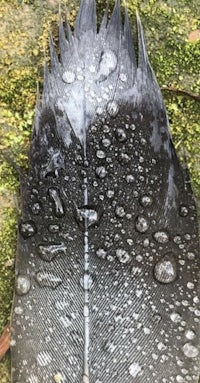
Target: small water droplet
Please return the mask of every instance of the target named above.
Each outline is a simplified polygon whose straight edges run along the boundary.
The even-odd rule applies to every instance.
[[[18,275],[16,281],[16,285],[15,287],[17,295],[21,295],[19,296],[26,295],[28,293],[31,287],[31,283],[30,276],[28,275]]]
[[[39,215],[41,211],[41,207],[42,209],[40,202],[36,202],[31,206],[31,210],[34,215]]]
[[[186,357],[190,358],[194,358],[198,356],[199,352],[198,348],[190,343],[186,343],[183,347],[182,349],[184,354],[185,354]]]
[[[36,275],[36,277],[35,278],[40,287],[49,287],[53,289],[54,289],[62,283],[62,279],[51,273],[47,272],[39,271]]]
[[[97,257],[101,259],[106,259],[107,252],[103,249],[98,249],[96,252]]]
[[[185,217],[189,214],[189,211],[187,207],[183,205],[181,205],[179,209],[179,212],[180,216]]]
[[[107,105],[107,110],[110,116],[115,117],[116,117],[119,111],[119,105],[114,101],[110,101]]]
[[[141,233],[143,233],[147,231],[149,227],[149,226],[148,222],[146,218],[141,216],[138,216],[135,223],[136,230]]]
[[[49,224],[48,230],[52,233],[57,233],[61,230],[60,229],[59,225],[55,224],[51,224],[50,226]]]
[[[165,284],[173,282],[177,277],[177,268],[175,259],[173,255],[174,254],[169,253],[167,254],[157,262],[154,268],[154,276],[157,281]]]
[[[67,251],[67,247],[62,243],[60,244],[49,244],[51,245],[40,244],[38,247],[38,253],[41,259],[47,262],[50,262],[56,258],[57,256],[66,255]]]
[[[64,208],[61,198],[60,198],[58,190],[54,189],[55,188],[50,188],[48,192],[49,192],[50,199],[54,202],[55,208],[55,214],[58,218],[62,218],[65,215]]]
[[[117,206],[115,210],[115,212],[116,216],[120,218],[124,217],[126,213],[124,207],[122,206]]]
[[[146,207],[152,205],[153,201],[152,197],[147,195],[145,195],[141,197],[140,200],[140,204],[144,207]]]
[[[56,373],[53,377],[54,382],[57,383],[63,383],[63,375],[59,373]]]
[[[127,183],[133,183],[135,181],[135,177],[132,175],[130,174],[126,176],[126,179]]]
[[[100,178],[105,178],[105,177],[107,173],[107,172],[104,166],[99,166],[101,167],[97,167],[96,170],[96,175]]]
[[[139,363],[135,362],[137,363],[132,363],[129,367],[129,373],[132,377],[136,377],[142,370],[141,365],[140,367]]]
[[[187,258],[190,260],[194,260],[195,258],[195,254],[192,252],[188,252],[187,254]]]
[[[169,241],[169,237],[167,233],[164,231],[158,231],[154,233],[154,239],[159,243],[164,244],[162,243],[167,243]]]
[[[187,329],[185,332],[185,335],[188,340],[192,340],[196,337],[196,333],[191,329]]]
[[[126,134],[124,130],[120,128],[119,127],[116,131],[116,136],[119,142],[125,142],[127,138]]]
[[[22,315],[23,311],[23,308],[20,306],[16,306],[14,309],[15,314],[20,315]]]
[[[170,317],[173,322],[176,323],[177,323],[182,321],[182,317],[180,313],[176,312],[172,312],[174,313],[171,313]]]
[[[96,154],[97,158],[102,159],[106,157],[106,156],[105,152],[101,150],[97,150]]]
[[[105,138],[106,139],[102,139],[102,143],[104,147],[109,147],[111,145],[111,141],[109,139]]]
[[[37,363],[40,367],[44,367],[50,364],[52,359],[51,358],[50,354],[47,352],[44,351],[40,352],[37,356],[36,361],[37,359]]]
[[[121,249],[117,249],[116,251],[116,255],[118,259],[120,262],[126,264],[124,263],[129,263],[132,259],[131,255],[125,250],[120,248]]]
[[[60,315],[59,319],[62,324],[65,328],[69,328],[67,327],[71,326],[72,322],[72,317],[66,314],[67,315],[61,316]]]
[[[111,341],[107,341],[104,346],[104,350],[109,353],[113,353],[115,350],[117,346],[112,342]]]
[[[35,235],[37,231],[35,224],[33,221],[29,220],[30,221],[21,222],[19,225],[19,231],[23,238],[26,239],[27,239]]]
[[[64,82],[70,84],[74,82],[75,80],[75,73],[70,71],[65,71],[63,74],[62,78]]]

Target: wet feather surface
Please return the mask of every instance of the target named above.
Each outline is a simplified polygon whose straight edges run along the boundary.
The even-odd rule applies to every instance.
[[[37,102],[35,124],[31,143],[29,173],[21,182],[23,218],[19,224],[18,256],[16,262],[16,291],[14,299],[12,322],[12,383],[79,383],[133,382],[140,383],[198,382],[199,370],[199,334],[200,308],[198,295],[199,291],[199,278],[198,229],[195,203],[187,170],[182,169],[171,140],[166,113],[161,94],[147,56],[141,22],[137,16],[138,42],[138,61],[135,55],[127,13],[122,26],[119,1],[115,6],[111,18],[108,22],[105,15],[97,33],[95,1],[89,0],[81,3],[73,36],[67,24],[67,31],[60,24],[60,61],[57,57],[51,40],[51,69],[46,68],[42,103]]]

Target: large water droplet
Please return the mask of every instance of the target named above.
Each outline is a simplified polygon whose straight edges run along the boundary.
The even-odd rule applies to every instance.
[[[24,295],[28,293],[31,287],[31,283],[30,276],[28,275],[18,275],[16,281],[16,285],[15,287],[17,295],[21,295],[20,296]]]
[[[75,73],[70,71],[65,71],[63,74],[62,78],[65,83],[70,84],[74,82],[75,80]]]
[[[35,224],[32,220],[28,220],[30,221],[21,222],[19,225],[19,231],[23,238],[26,239],[27,239],[35,235],[37,231]]]
[[[199,352],[198,348],[190,343],[186,343],[183,347],[182,349],[184,354],[185,354],[186,357],[190,358],[194,358],[198,356]]]
[[[107,173],[107,172],[104,166],[99,166],[101,167],[97,167],[96,170],[96,175],[100,178],[105,178],[105,177]]]
[[[40,287],[49,287],[53,289],[54,289],[62,283],[62,279],[51,273],[47,272],[39,271],[36,275],[36,277],[35,278]]]
[[[98,223],[99,223],[101,217],[103,213],[103,212],[102,208],[98,207],[90,206],[85,206],[78,208],[74,203],[74,212],[75,218],[80,227],[84,230],[86,222],[87,219],[87,227],[89,227],[93,226]]]
[[[38,253],[41,259],[47,262],[51,262],[53,260],[58,256],[66,255],[67,251],[67,247],[62,243],[60,244],[52,244],[48,245],[42,244],[38,246]]]
[[[167,233],[164,231],[158,231],[154,233],[154,237],[157,242],[163,244],[163,243],[167,243],[169,240],[169,238],[168,233]]]
[[[55,188],[50,188],[48,192],[51,199],[54,203],[55,207],[55,215],[59,218],[63,217],[65,213],[64,211],[64,207],[61,198],[60,198],[58,190],[54,189]]]
[[[98,74],[97,76],[97,80],[102,81],[103,81],[116,69],[117,63],[117,58],[115,54],[112,50],[109,49],[104,51],[101,57]]]
[[[144,207],[146,207],[152,205],[153,200],[151,196],[145,195],[141,197],[140,200],[140,204]]]
[[[143,233],[147,231],[149,227],[149,226],[148,222],[146,218],[141,216],[138,216],[136,220],[135,225],[137,231]]]
[[[132,259],[131,255],[125,250],[123,249],[117,249],[116,251],[116,255],[118,259],[120,262],[126,264],[124,263],[129,263]]]
[[[173,255],[173,254],[168,253],[170,254],[167,254],[161,259],[157,262],[154,268],[154,276],[157,281],[165,284],[173,282],[177,277],[177,268],[175,259]]]
[[[140,367],[139,363],[135,362],[137,363],[132,363],[129,367],[129,373],[132,377],[136,377],[142,370],[141,365]]]
[[[50,354],[47,352],[44,351],[40,352],[37,356],[36,361],[37,359],[37,363],[40,367],[44,367],[51,363],[51,359],[52,361]]]
[[[116,131],[116,136],[118,140],[118,141],[123,142],[125,142],[127,138],[125,131],[121,128],[118,128]]]

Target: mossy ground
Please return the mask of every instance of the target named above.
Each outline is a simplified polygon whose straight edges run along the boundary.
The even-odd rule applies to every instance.
[[[48,0],[41,2],[37,0],[1,0],[0,7],[0,135],[0,147],[1,153],[11,157],[24,169],[28,167],[27,155],[33,118],[36,93],[36,82],[42,83],[43,61],[44,50],[48,50],[48,37],[50,24],[54,34],[57,28],[58,20],[58,0]],[[200,40],[189,41],[188,37],[191,31],[200,28],[200,10],[198,0],[184,1],[169,0],[165,1],[158,0],[142,1],[136,0],[132,1],[126,0],[127,5],[134,24],[135,10],[138,9],[144,26],[150,59],[161,87],[166,86],[183,89],[200,95]],[[17,214],[19,214],[18,197],[19,182],[17,174],[10,163],[1,156],[0,163],[0,332],[9,320],[11,307],[14,282],[14,260],[16,253]],[[175,93],[163,91],[165,102],[167,107],[172,134],[176,147],[180,154],[184,148],[187,154],[188,164],[191,171],[192,181],[196,196],[200,200],[200,150],[200,127],[199,123],[200,107],[199,103],[186,97],[179,97]],[[8,353],[0,363],[0,383],[10,383],[10,359]],[[78,0],[67,1],[68,13],[71,23],[77,11]],[[97,2],[101,15],[106,1],[100,0]]]

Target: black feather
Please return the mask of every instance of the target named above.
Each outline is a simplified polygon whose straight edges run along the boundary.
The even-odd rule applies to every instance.
[[[138,64],[136,61],[127,11],[122,25],[119,0],[116,4],[111,19],[107,23],[107,9],[98,33],[96,29],[96,6],[94,0],[82,0],[73,37],[67,22],[65,29],[60,24],[60,63],[57,57],[52,39],[50,43],[51,59],[51,71],[46,65],[42,103],[37,101],[35,124],[31,143],[28,181],[22,184],[23,208],[23,218],[19,225],[18,255],[16,262],[16,288],[12,318],[12,383],[115,383],[130,382],[143,383],[198,382],[200,357],[199,326],[199,253],[197,215],[188,173],[183,171],[171,140],[166,112],[161,93],[147,55],[141,23],[137,15],[138,45]]]

